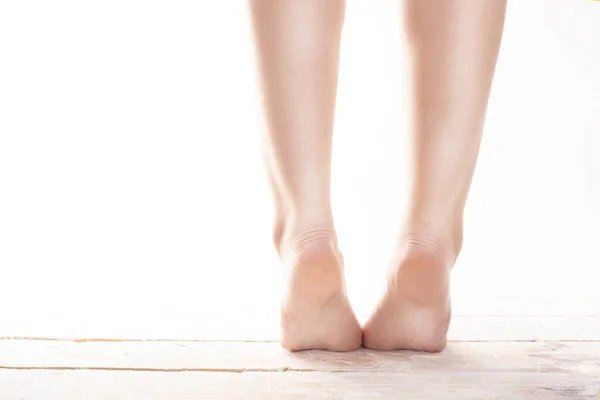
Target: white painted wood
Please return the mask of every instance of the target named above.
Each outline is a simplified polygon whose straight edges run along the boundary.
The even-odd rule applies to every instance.
[[[228,342],[75,342],[20,340],[1,340],[0,345],[0,368],[107,369],[227,371],[231,372],[254,371],[318,371],[341,372],[403,372],[428,371],[433,373],[446,371],[499,372],[529,372],[584,373],[600,377],[600,342],[584,342],[562,343],[557,342],[519,343],[452,343],[442,354],[430,354],[406,351],[390,352],[380,352],[363,349],[348,353],[338,353],[322,351],[311,351],[295,353],[286,352],[275,343]]]
[[[278,341],[278,318],[272,314],[252,314],[228,315],[215,312],[211,314],[203,313],[196,316],[184,315],[163,316],[147,324],[138,325],[137,319],[97,319],[93,321],[83,318],[77,320],[43,319],[34,320],[26,319],[3,321],[0,331],[0,337],[33,337],[74,339],[83,338],[135,339],[196,340],[231,340]],[[600,340],[600,316],[592,317],[566,316],[454,316],[449,333],[449,341],[525,341]]]
[[[231,373],[193,372],[166,373],[162,372],[100,371],[30,371],[0,370],[0,400],[73,400],[77,399],[96,400],[125,400],[138,399],[161,400],[257,400],[306,399],[349,400],[392,399],[396,400],[424,398],[428,399],[493,400],[569,400],[594,399],[600,387],[600,377],[546,372],[516,372],[506,373],[448,372],[438,373],[429,371],[398,373],[264,372]]]

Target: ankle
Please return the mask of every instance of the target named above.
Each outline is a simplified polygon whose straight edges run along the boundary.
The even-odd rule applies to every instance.
[[[304,252],[308,249],[316,247],[326,247],[337,246],[337,238],[332,221],[326,219],[301,222],[294,218],[278,218],[275,223],[273,238],[275,247],[280,257],[291,252],[296,253],[300,253]]]
[[[430,257],[454,264],[462,248],[463,237],[462,224],[456,226],[451,229],[432,229],[434,228],[415,225],[407,225],[403,230],[399,238],[399,246],[402,253],[406,255],[415,253],[428,255]]]

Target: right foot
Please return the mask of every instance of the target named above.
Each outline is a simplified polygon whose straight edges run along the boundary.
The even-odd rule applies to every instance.
[[[352,310],[346,294],[343,272],[343,259],[338,249],[333,229],[310,229],[301,231],[291,239],[282,243],[282,258],[285,270],[284,292],[281,311],[281,332],[280,343],[282,347],[290,351],[317,349],[336,351],[350,351],[360,348],[362,341],[362,334],[360,326]]]
[[[363,331],[365,348],[379,350],[397,350],[402,349],[432,352],[440,352],[445,348],[447,340],[446,336],[451,318],[450,286],[450,274],[455,256],[447,252],[429,235],[419,235],[409,238],[400,249],[400,257],[392,264],[387,289],[375,311],[365,325]]]

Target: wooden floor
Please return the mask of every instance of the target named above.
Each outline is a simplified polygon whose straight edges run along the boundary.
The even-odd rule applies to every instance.
[[[600,307],[588,302],[587,307],[571,315],[498,315],[492,316],[458,315],[453,320],[448,349],[439,355],[414,352],[376,352],[363,349],[343,354],[319,351],[287,353],[276,343],[276,320],[250,317],[231,326],[219,320],[207,321],[178,338],[166,332],[164,337],[129,333],[119,337],[108,335],[94,339],[75,330],[56,331],[54,336],[18,335],[29,331],[14,325],[2,330],[18,334],[0,338],[0,400],[133,399],[171,400],[212,399],[418,399],[598,399],[600,385]]]

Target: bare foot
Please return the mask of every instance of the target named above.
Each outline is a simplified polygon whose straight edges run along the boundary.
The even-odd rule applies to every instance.
[[[365,347],[378,350],[389,350],[406,349],[440,353],[446,346],[448,329],[451,316],[451,306],[449,293],[450,275],[454,257],[448,257],[441,247],[429,240],[409,241],[400,251],[398,259],[394,262],[390,271],[387,289],[377,308],[365,325],[363,331]]]
[[[282,254],[285,271],[284,294],[282,299],[281,318],[281,333],[280,342],[283,348],[292,351],[319,349],[338,351],[350,351],[360,348],[362,341],[362,334],[360,326],[352,310],[346,294],[343,271],[343,259],[337,247],[335,236],[332,230],[311,230],[303,230],[285,245]]]

